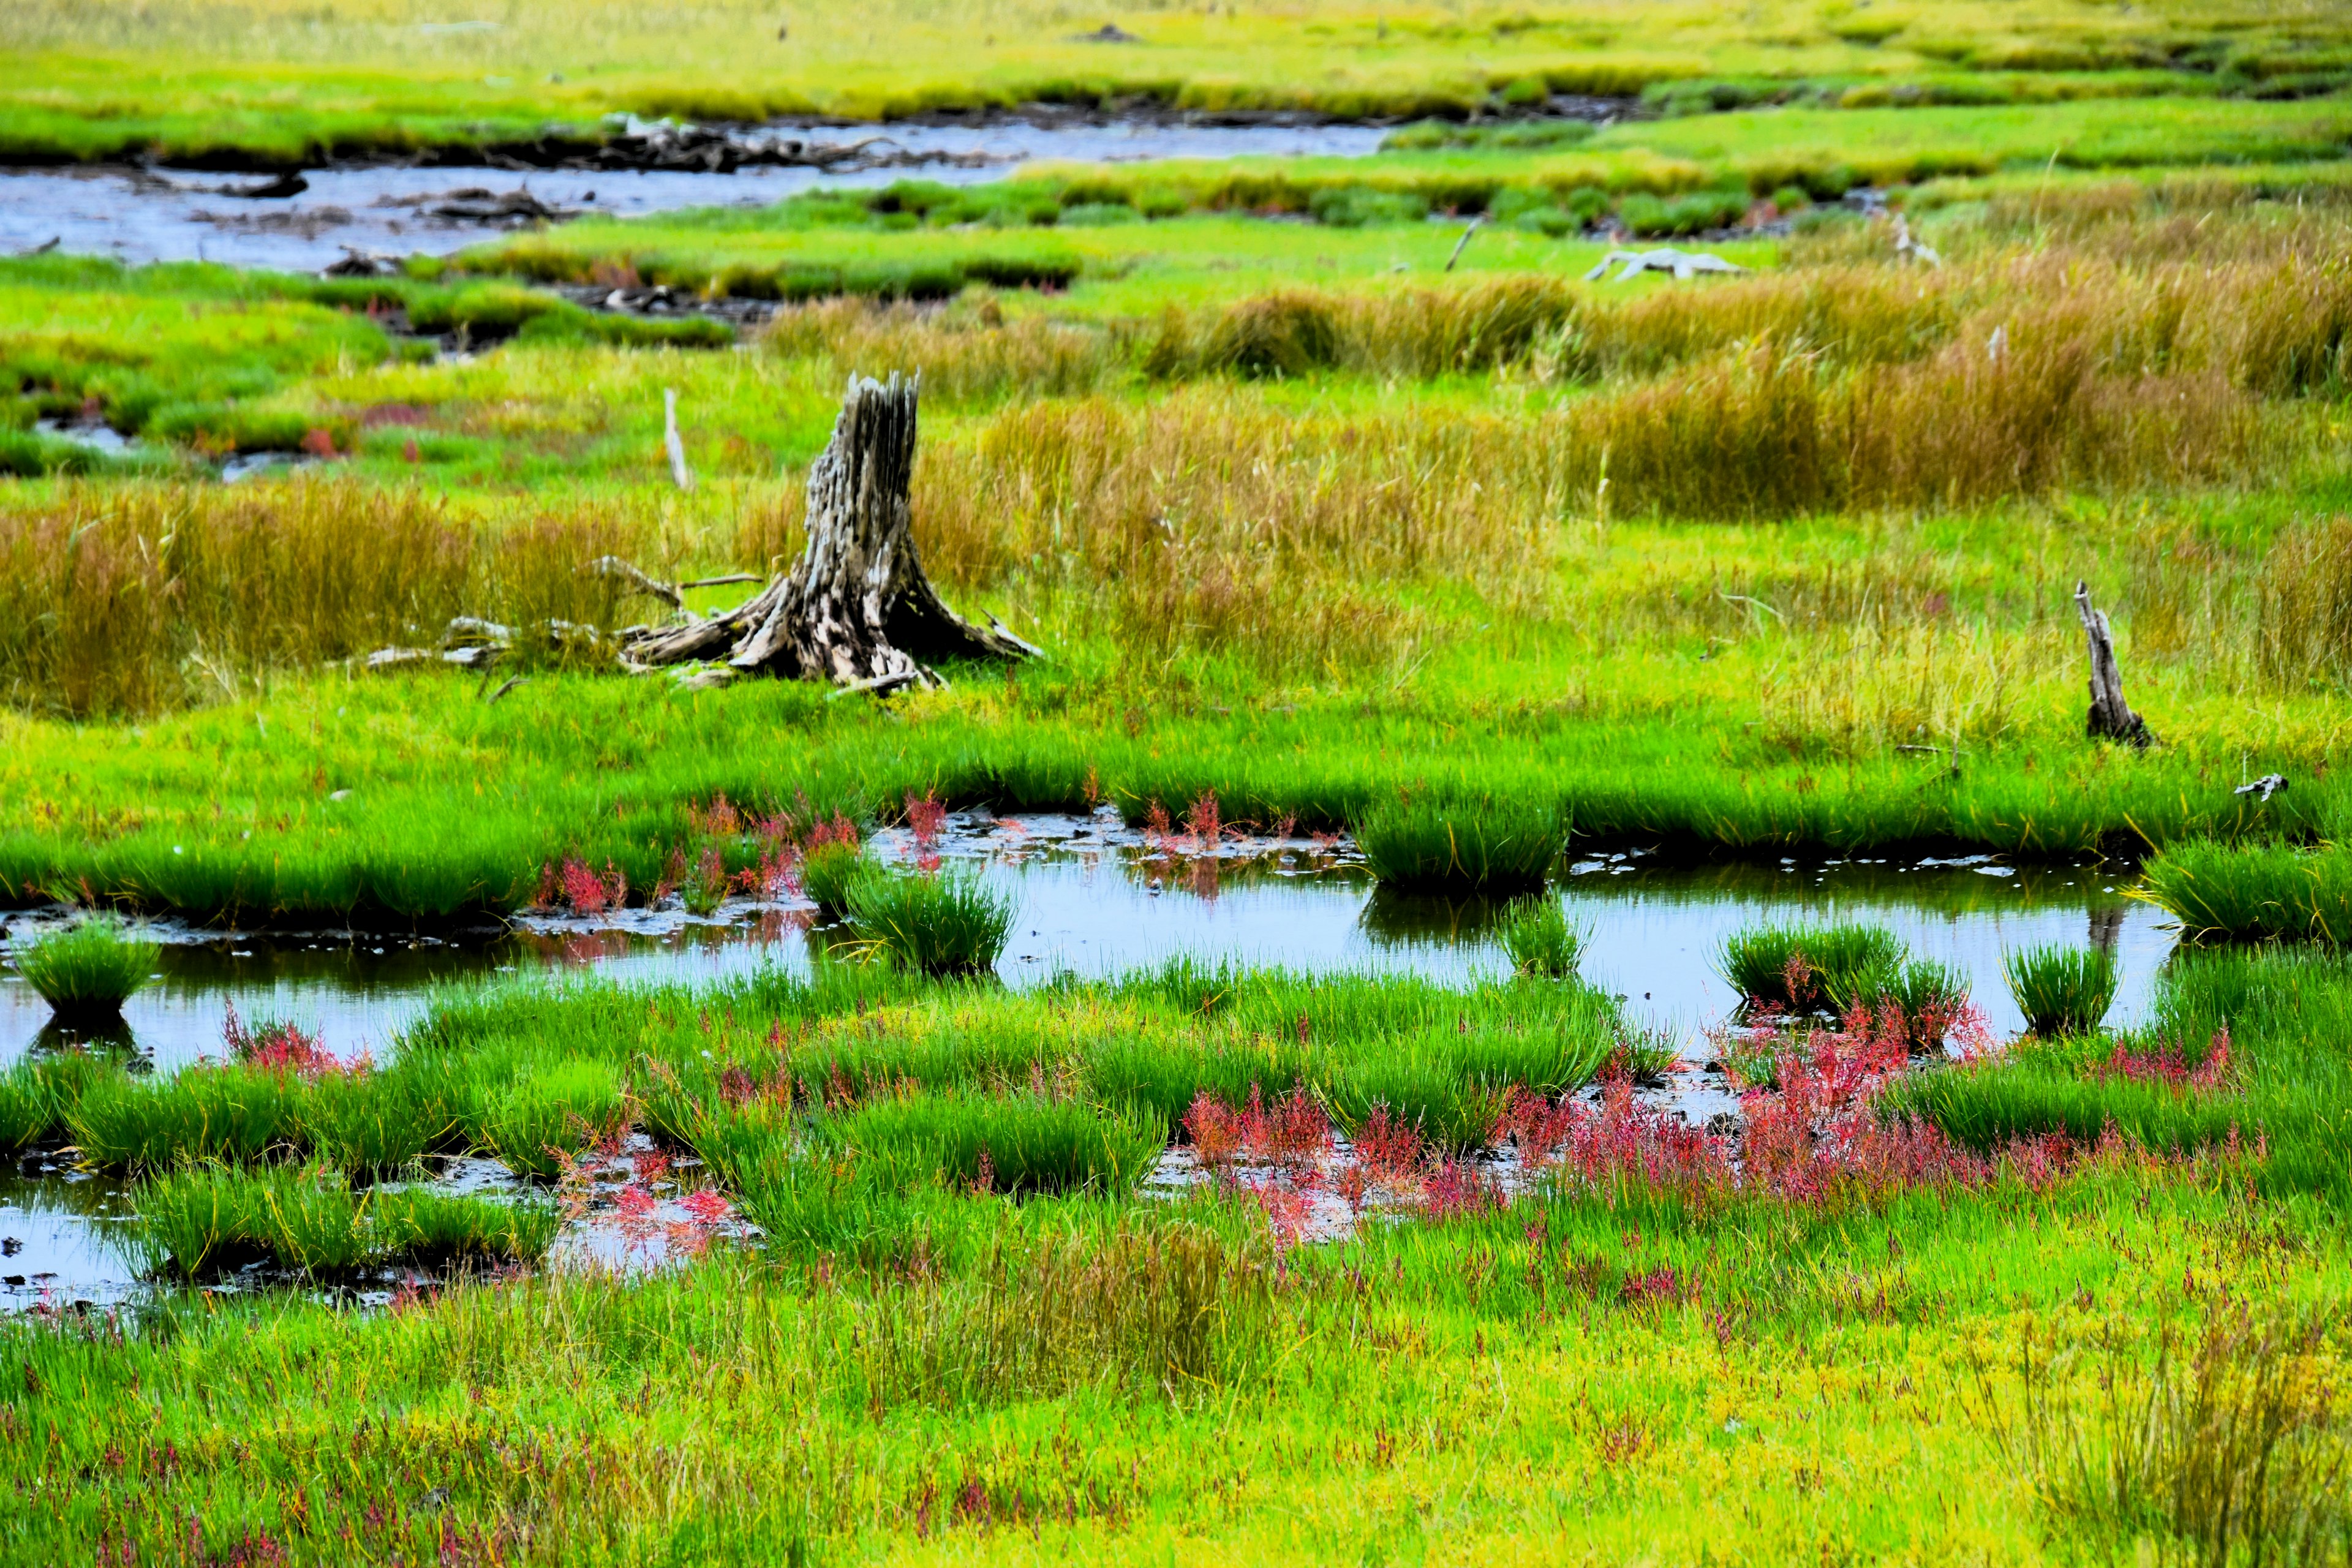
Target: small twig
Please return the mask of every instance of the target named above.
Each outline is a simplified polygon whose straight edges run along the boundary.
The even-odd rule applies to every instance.
[[[592,560],[584,569],[606,577],[619,577],[646,595],[662,599],[681,611],[685,609],[680,586],[663,583],[652,578],[634,564],[616,556],[605,555]]]
[[[1482,212],[1475,216],[1457,240],[1443,270],[1449,273],[1453,270],[1471,238],[1486,222],[1486,215]]]
[[[486,705],[494,704],[515,689],[527,681],[527,677],[518,675],[510,677],[485,700]]]
[[[683,581],[676,584],[678,589],[687,590],[740,584],[761,583],[767,580],[758,574],[746,573],[737,573],[729,574]]]

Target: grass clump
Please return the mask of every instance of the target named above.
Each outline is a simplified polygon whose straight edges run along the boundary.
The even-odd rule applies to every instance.
[[[935,1181],[1007,1193],[1092,1191],[1124,1195],[1151,1167],[1163,1147],[1158,1126],[1076,1101],[1026,1094],[1004,1097],[959,1093],[879,1100],[831,1121],[820,1135],[864,1158],[868,1174],[887,1173],[888,1184],[903,1186]]]
[[[1748,1003],[1785,1012],[1841,1011],[1889,984],[1903,985],[1904,948],[1893,933],[1880,927],[1850,923],[1822,927],[1765,925],[1734,932],[1726,942],[1718,961],[1720,972]],[[1924,973],[1916,978],[1923,990],[1933,983]]]
[[[2112,1004],[2118,978],[2115,955],[2104,948],[2073,949],[2052,945],[2013,952],[2004,958],[2004,972],[2012,995],[2033,1034],[2047,1038],[2085,1035],[2097,1028]]]
[[[1517,975],[1553,979],[1567,979],[1577,975],[1583,934],[1569,921],[1558,900],[1545,899],[1518,904],[1507,915],[1500,929],[1499,937]]]
[[[148,1272],[195,1279],[258,1260],[312,1276],[335,1277],[396,1261],[441,1263],[459,1259],[532,1261],[544,1255],[560,1224],[553,1211],[540,1205],[506,1205],[477,1198],[389,1190],[356,1194],[340,1173],[328,1167],[281,1167],[257,1173],[199,1165],[162,1175],[140,1186],[127,1246]]]
[[[576,1058],[540,1063],[485,1096],[474,1131],[477,1142],[518,1173],[544,1179],[556,1176],[572,1152],[588,1146],[626,1121],[628,1106],[625,1091],[610,1064],[594,1059]]]
[[[805,852],[799,871],[802,889],[823,911],[836,918],[847,911],[851,887],[876,868],[858,843],[835,841],[814,845]]]
[[[903,965],[933,975],[971,974],[992,970],[1007,939],[1015,907],[1012,894],[989,889],[977,875],[940,872],[908,876],[877,873],[854,879],[845,893],[851,926],[863,942]]]
[[[89,1086],[64,1115],[65,1124],[86,1162],[104,1168],[134,1171],[163,1170],[188,1160],[250,1162],[292,1139],[296,1126],[293,1086],[281,1075],[243,1068],[198,1066],[185,1069],[163,1083],[144,1083],[118,1076],[100,1079]]]
[[[1356,829],[1359,847],[1380,881],[1405,889],[1465,889],[1486,891],[1517,890],[1542,886],[1567,841],[1568,826],[1562,814],[1547,805],[1514,803],[1453,804],[1417,800],[1375,806]]]
[[[1911,959],[1874,974],[1863,986],[1864,1004],[1882,1012],[1899,1012],[1906,1036],[1915,1049],[1931,1049],[1941,1044],[1969,1002],[1966,978],[1956,967],[1929,960]]]
[[[2148,862],[2144,872],[2144,895],[2177,917],[2190,933],[2245,940],[2316,941],[2341,946],[2352,940],[2352,853],[2333,846],[2310,850],[2282,844],[2232,845],[2200,839],[2167,847]]]
[[[15,963],[28,984],[61,1016],[102,1017],[119,1014],[123,1004],[146,984],[160,952],[160,945],[128,930],[111,915],[91,914],[62,929],[38,936],[16,950]]]

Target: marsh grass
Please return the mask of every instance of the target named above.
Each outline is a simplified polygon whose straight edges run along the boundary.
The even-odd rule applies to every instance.
[[[497,519],[421,494],[329,479],[261,487],[124,485],[68,488],[46,504],[0,506],[0,688],[19,704],[84,717],[135,713],[241,696],[257,678],[437,637],[451,617],[474,615],[528,627],[551,620],[615,627],[625,603],[608,580],[579,569],[599,554],[659,559],[649,518],[633,502],[591,513],[506,511]],[[598,659],[597,648],[551,643],[518,650],[525,663]]]
[[[1150,1169],[1161,1152],[1162,1139],[1157,1127],[1069,1100],[1031,1095],[995,1096],[951,1094],[879,1099],[819,1126],[817,1137],[855,1152],[881,1180],[900,1186],[935,1181],[1007,1193],[1089,1191],[1125,1195]]]
[[[1914,957],[1868,976],[1857,990],[1858,1000],[1874,1010],[1894,1009],[1899,1016],[1914,1049],[1927,1050],[1938,1048],[1969,1004],[1969,993],[1964,975],[1956,966]]]
[[[552,1241],[559,1221],[551,1207],[526,1204],[508,1205],[452,1194],[380,1189],[356,1195],[339,1173],[326,1167],[278,1167],[256,1173],[199,1164],[154,1177],[134,1190],[135,1216],[127,1241],[146,1272],[195,1280],[257,1260],[320,1279],[341,1277],[389,1262],[536,1261]]]
[[[1848,923],[1830,926],[1759,926],[1738,931],[1727,938],[1718,958],[1719,971],[1745,1000],[1783,1012],[1843,1011],[1880,983],[1899,974],[1905,955],[1900,942],[1885,928]],[[1931,979],[1923,972],[1920,980],[1924,988]]]
[[[2053,945],[2015,951],[2004,956],[2004,971],[2012,996],[2034,1035],[2053,1038],[2090,1034],[2100,1026],[2112,1004],[2119,975],[2114,953],[2105,947],[2076,949]]]
[[[122,1077],[106,1077],[89,1085],[64,1114],[74,1142],[88,1162],[106,1168],[142,1171],[165,1170],[186,1160],[254,1162],[289,1141],[295,1130],[294,1101],[298,1091],[283,1076],[236,1067],[194,1066],[158,1084],[141,1083]]]
[[[852,888],[880,869],[856,841],[820,843],[810,847],[803,855],[798,872],[803,891],[824,913],[837,918],[848,912]]]
[[[560,1173],[570,1154],[592,1145],[628,1123],[632,1104],[612,1064],[589,1058],[531,1062],[504,1084],[482,1089],[470,1129],[473,1138],[517,1173],[546,1180]]]
[[[2166,847],[2144,868],[2143,894],[2175,916],[2191,934],[2248,940],[2314,941],[2340,947],[2352,938],[2352,853],[2333,845],[2308,849],[2283,844],[2229,845],[2209,841],[2192,841]]]
[[[1548,898],[1520,902],[1506,915],[1497,935],[1517,974],[1549,979],[1568,979],[1576,976],[1584,934],[1568,921],[1564,907],[1556,900]]]
[[[102,1017],[120,1014],[123,1003],[146,984],[162,951],[159,944],[126,928],[119,919],[108,914],[84,914],[67,926],[21,942],[13,950],[14,963],[26,981],[62,1016]]]
[[[1568,839],[1566,817],[1555,807],[1532,802],[1503,801],[1454,803],[1418,798],[1376,805],[1365,814],[1357,827],[1358,847],[1380,881],[1406,889],[1461,888],[1483,891],[1515,891],[1544,884]]]
[[[2043,1505],[2069,1526],[2111,1552],[2156,1543],[2158,1555],[2219,1568],[2233,1563],[2323,1564],[2342,1563],[2352,1549],[2352,1517],[2343,1499],[2352,1470],[2352,1436],[2335,1365],[2341,1353],[2342,1325],[2324,1311],[2305,1316],[2274,1308],[2252,1315],[2228,1314],[2195,1331],[2162,1325],[2145,1348],[2114,1326],[2077,1355],[2028,1341],[2019,1352],[2019,1393],[2013,1404],[1979,1391],[2005,1454],[2037,1489]]]
[[[845,898],[851,928],[860,940],[898,963],[927,974],[948,976],[978,974],[992,970],[1007,939],[1015,910],[1015,895],[989,887],[975,872],[943,871],[895,874],[877,871],[851,881]]]

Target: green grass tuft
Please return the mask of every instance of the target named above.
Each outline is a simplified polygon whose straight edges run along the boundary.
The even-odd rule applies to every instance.
[[[1500,939],[1518,975],[1564,980],[1577,975],[1583,934],[1569,921],[1559,901],[1548,898],[1516,905],[1500,926]]]
[[[2250,940],[2317,941],[2341,946],[2352,942],[2352,851],[2331,846],[2311,850],[2281,844],[2232,845],[2199,839],[2168,847],[2148,861],[2144,873],[2144,895],[2173,914],[2193,934]]]
[[[1823,927],[1767,925],[1742,930],[1727,939],[1718,962],[1722,974],[1748,1001],[1784,1011],[1843,1010],[1858,999],[1868,999],[1885,985],[1895,984],[1905,956],[1901,942],[1884,928],[1852,923]]]
[[[852,928],[862,940],[907,967],[934,975],[976,974],[992,968],[1007,939],[1015,909],[1013,895],[990,889],[975,875],[946,872],[909,875],[877,873],[854,879],[845,894]]]
[[[2053,945],[2014,952],[2004,957],[2004,972],[2012,995],[2033,1034],[2049,1038],[2088,1034],[2098,1027],[2111,1006],[2118,978],[2114,954],[2103,948],[2072,949]]]
[[[1568,828],[1564,816],[1553,807],[1528,803],[1446,804],[1418,800],[1373,806],[1356,829],[1359,847],[1381,881],[1402,888],[1449,888],[1496,891],[1535,888],[1544,883],[1566,842]]]
[[[552,1210],[535,1205],[509,1205],[450,1194],[380,1189],[360,1195],[332,1169],[282,1167],[254,1173],[207,1165],[177,1170],[142,1184],[134,1194],[136,1215],[126,1243],[147,1273],[198,1279],[258,1260],[314,1276],[337,1277],[394,1261],[441,1263],[456,1260],[536,1260],[551,1243],[561,1221]]]
[[[816,846],[806,852],[799,871],[803,891],[826,914],[839,916],[847,910],[850,888],[876,868],[857,843],[832,842]]]
[[[63,929],[37,938],[16,950],[15,964],[36,991],[59,1014],[101,1016],[119,1013],[123,1004],[146,984],[160,953],[160,946],[129,931],[111,915],[90,914]]]
[[[826,1121],[819,1136],[846,1149],[898,1186],[940,1181],[968,1186],[985,1181],[993,1190],[1010,1193],[1097,1191],[1124,1195],[1152,1167],[1162,1149],[1162,1132],[1151,1122],[1097,1110],[1082,1102],[1028,1095],[1005,1097],[958,1094],[880,1100]]]

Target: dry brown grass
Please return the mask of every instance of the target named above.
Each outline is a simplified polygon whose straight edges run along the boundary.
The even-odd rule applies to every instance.
[[[553,618],[609,626],[625,607],[604,579],[581,573],[581,563],[604,552],[654,557],[659,550],[646,517],[522,515],[493,523],[411,491],[384,491],[349,482],[299,482],[276,486],[80,486],[65,489],[53,504],[0,510],[0,687],[16,705],[85,716],[140,712],[235,694],[241,680],[268,670],[298,668],[398,643],[436,647],[451,616],[475,614],[524,626]]]
[[[1297,670],[1395,659],[1426,634],[1423,616],[1409,604],[1415,585],[1463,582],[1502,599],[1542,580],[1550,521],[1565,500],[1544,451],[1529,448],[1516,420],[1303,419],[1226,389],[1205,389],[1143,406],[1099,398],[1007,409],[970,447],[933,447],[918,469],[916,509],[925,561],[950,583],[1055,603],[1088,629],[1114,635],[1131,658],[1231,648],[1269,669]]]
[[[2256,582],[2255,643],[2263,675],[2284,687],[2339,686],[2352,674],[2352,520],[2342,516],[2307,520],[2280,536]]]
[[[992,301],[974,308],[871,303],[854,298],[792,307],[780,312],[765,337],[772,349],[791,356],[827,355],[842,375],[883,365],[921,375],[926,397],[950,405],[983,400],[1016,392],[1028,396],[1064,396],[1101,390],[1127,377],[1132,333],[1120,328],[1061,322],[1033,316],[1006,321]]]

